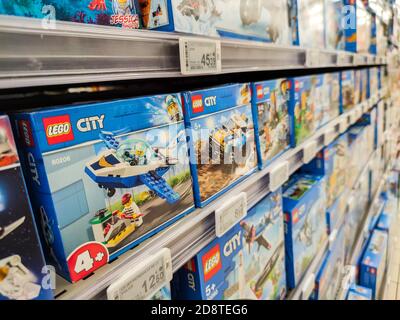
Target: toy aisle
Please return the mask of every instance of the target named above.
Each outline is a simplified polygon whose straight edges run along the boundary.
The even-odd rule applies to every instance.
[[[400,0],[33,0],[20,1],[0,0],[0,300],[197,300],[400,300]]]

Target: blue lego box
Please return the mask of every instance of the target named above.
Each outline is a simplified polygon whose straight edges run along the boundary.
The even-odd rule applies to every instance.
[[[342,193],[328,209],[327,207],[327,223],[328,233],[330,234],[334,231],[332,230],[338,229],[340,223],[345,215],[347,206],[347,198],[348,190],[346,187]]]
[[[20,152],[37,221],[42,227],[43,240],[47,245],[48,256],[61,275],[74,282],[90,274],[96,269],[158,232],[192,210],[194,203],[181,101],[181,95],[171,94],[98,103],[49,108],[43,110],[22,112],[14,116],[14,128],[20,142]]]
[[[285,228],[285,258],[287,277],[287,284],[289,289],[294,288],[305,272],[323,244],[327,236],[326,227],[326,209],[325,182],[323,177],[314,175],[296,174],[283,186],[283,205]]]
[[[341,71],[340,87],[341,93],[341,111],[342,113],[347,111],[353,108],[356,104],[355,99],[356,99],[355,78],[355,74],[354,70],[344,70],[346,71]]]
[[[214,240],[208,245],[202,249],[199,253],[174,274],[172,289],[172,295],[173,299],[201,300],[234,300],[243,298],[244,281],[243,272],[244,261],[243,260],[243,233],[241,225],[237,224],[221,237]]]
[[[272,300],[283,299],[286,293],[286,279],[285,266],[284,243],[283,213],[282,210],[282,192],[280,190],[267,196],[250,209],[246,217],[240,223],[243,230],[243,245],[245,288],[243,289],[246,299]]]
[[[31,209],[21,169],[9,120],[7,116],[1,114],[0,119],[0,213],[0,300],[13,300],[52,299],[51,284],[44,278],[49,277],[49,270],[46,266]]]
[[[325,1],[325,45],[327,49],[334,50],[345,50],[345,30],[342,22],[344,9],[343,0],[333,0],[329,1]]]
[[[323,126],[331,120],[339,116],[340,112],[340,72],[334,73],[327,73],[322,75],[322,84],[318,83],[315,87],[313,94],[315,95],[315,122],[316,130]]]
[[[289,80],[285,79],[274,80],[252,83],[252,108],[256,143],[259,167],[262,168],[269,164],[275,158],[290,147],[290,139],[291,133],[290,129],[289,106]]]
[[[345,36],[346,40],[345,47],[346,51],[357,53],[369,53],[372,35],[371,14],[367,10],[365,6],[361,0],[344,0],[344,4],[346,9],[345,20]]]
[[[383,279],[386,269],[386,256],[388,236],[385,232],[378,230],[374,230],[369,240],[365,251],[363,254],[359,269],[359,279],[360,285],[372,290],[372,296],[375,300],[377,298],[380,292],[381,286],[383,283]]]
[[[239,38],[267,42],[271,42],[288,45],[291,44],[291,32],[289,16],[290,5],[287,0],[269,1],[263,0],[256,3],[254,2],[230,0],[197,1],[187,0],[138,0],[142,24],[145,28],[163,31],[170,31],[219,37]]]
[[[389,233],[390,226],[391,222],[390,216],[385,212],[383,211],[380,215],[376,225],[376,229],[384,232]]]
[[[315,285],[312,297],[313,300],[335,300],[336,295],[340,287],[341,283],[344,266],[345,251],[344,234],[344,228],[339,228],[337,232],[334,242],[331,248],[327,253],[320,267],[316,276]]]
[[[255,170],[257,166],[253,118],[252,114],[250,84],[235,84],[184,93],[185,109],[185,122],[189,138],[189,147],[196,205],[202,207],[226,191]]]
[[[360,286],[354,284],[349,288],[346,300],[372,300],[372,291],[371,289]]]
[[[140,27],[138,10],[136,0],[85,0],[81,1],[65,0],[40,0],[14,1],[0,0],[0,14],[33,18],[40,19],[45,23],[49,23],[49,28],[55,28],[56,24],[53,27],[50,23],[57,20],[89,24],[94,24],[106,26],[116,26],[128,29],[137,29]]]
[[[325,48],[325,0],[293,0],[290,12],[290,18],[292,22],[292,41],[294,45],[298,45],[307,48],[319,48],[317,49]]]

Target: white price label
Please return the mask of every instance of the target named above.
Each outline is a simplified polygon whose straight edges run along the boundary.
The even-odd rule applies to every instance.
[[[319,50],[315,49],[308,49],[306,52],[306,56],[305,63],[306,67],[316,67],[320,65],[320,57]]]
[[[355,65],[361,65],[365,64],[364,56],[360,54],[355,54],[354,56],[354,60],[353,60]]]
[[[343,117],[339,123],[339,130],[341,134],[345,132],[347,130],[348,126],[348,119],[347,117]]]
[[[347,65],[348,63],[347,58],[347,54],[343,53],[344,52],[341,52],[337,53],[336,65],[337,64],[339,66],[343,65]]]
[[[301,295],[300,300],[308,300],[310,297],[314,289],[315,285],[315,279],[316,277],[314,273],[312,273],[304,280],[304,284],[301,289]]]
[[[208,74],[221,72],[222,67],[221,64],[221,42],[218,40],[183,37],[179,38],[179,44],[181,68],[181,73],[185,75]]]
[[[330,250],[333,246],[338,232],[337,229],[335,229],[330,233],[329,238],[329,248]]]
[[[269,190],[273,192],[279,189],[289,178],[289,165],[288,161],[286,161],[273,168],[271,171],[269,175]]]
[[[163,287],[167,285],[172,279],[172,266],[171,253],[169,249],[163,248],[158,253],[147,258],[141,261],[132,269],[127,269],[126,273],[120,278],[109,286],[107,293],[108,300],[143,300],[148,299]]]
[[[215,210],[215,226],[216,236],[219,237],[223,236],[230,229],[247,215],[247,194],[243,192],[238,195],[239,196],[232,197],[232,199],[219,208],[220,209]]]
[[[336,133],[333,127],[331,127],[326,130],[324,134],[324,145],[327,146],[332,143],[336,136]]]
[[[317,151],[317,142],[318,141],[314,140],[305,145],[303,149],[303,163],[306,164],[308,163],[315,158]]]

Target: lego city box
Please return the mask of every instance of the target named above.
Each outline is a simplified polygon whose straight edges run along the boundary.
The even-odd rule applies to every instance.
[[[46,244],[48,256],[61,275],[75,283],[109,261],[158,232],[192,210],[194,203],[181,101],[181,95],[171,94],[96,103],[55,107],[34,111],[24,111],[14,115],[14,128],[20,143],[20,152],[38,225],[41,225],[43,240]]]
[[[317,130],[332,120],[339,116],[340,112],[340,72],[335,72],[333,73],[326,73],[317,77],[322,79],[321,83],[318,81],[314,91],[312,95],[315,95],[315,126]]]
[[[34,221],[14,141],[9,120],[7,116],[1,114],[0,119],[0,245],[0,300],[13,300],[52,299],[52,284],[49,280],[53,275],[49,274],[50,270],[46,265]]]
[[[264,198],[248,211],[247,216],[239,223],[242,229],[243,263],[245,282],[244,295],[246,299],[272,300],[283,299],[286,293],[286,278],[285,265],[284,242],[284,232],[282,204],[282,192],[280,190],[270,194]]]
[[[368,97],[370,98],[377,94],[379,89],[379,68],[377,67],[370,67],[372,68],[368,68]]]
[[[255,136],[259,167],[262,168],[268,165],[271,161],[277,157],[290,147],[290,138],[291,136],[289,110],[289,79],[278,79],[274,80],[252,83],[252,108],[254,123]]]
[[[296,174],[283,186],[283,203],[285,234],[285,257],[287,284],[289,289],[294,288],[301,279],[327,237],[326,226],[326,204],[325,181],[322,176],[302,174]]]
[[[197,206],[202,207],[228,190],[234,185],[252,173],[257,167],[257,158],[256,154],[253,118],[252,114],[250,84],[233,84],[196,91],[184,92],[185,109],[184,107],[185,121],[189,138],[190,162],[193,180],[195,201]]]
[[[226,0],[200,1],[184,0],[137,0],[140,12],[141,22],[144,28],[165,31],[174,31],[183,33],[204,35],[216,37],[221,37],[236,38],[277,43],[287,45],[291,45],[291,32],[289,16],[290,3],[285,0],[270,1],[262,0],[256,2],[248,1]]]
[[[113,26],[122,27],[126,29],[137,29],[140,27],[139,20],[138,8],[136,0],[85,0],[81,1],[67,0],[38,0],[14,1],[0,0],[0,14],[7,15],[41,19],[44,25],[48,23],[50,28],[53,22],[55,28],[57,20],[62,21],[109,26]]]
[[[344,267],[345,250],[344,239],[344,228],[339,228],[337,232],[333,245],[327,253],[317,273],[315,281],[315,285],[312,297],[313,300],[335,300],[336,295],[340,287],[342,279],[342,275]]]
[[[325,16],[324,14],[325,22],[325,29],[324,27],[325,35],[325,45],[327,49],[334,50],[345,50],[345,33],[343,11],[344,13],[344,7],[343,0],[331,0],[329,1],[325,1]]]
[[[347,295],[346,300],[359,300],[363,301],[367,300],[372,300],[372,290],[368,288],[363,287],[358,285],[353,284],[349,289]]]
[[[327,222],[328,234],[332,234],[333,230],[338,229],[339,225],[346,213],[347,205],[347,196],[349,191],[346,187],[338,197],[331,206],[327,208],[327,219],[326,217]]]
[[[346,71],[341,71],[340,86],[341,94],[341,112],[343,113],[353,108],[356,104],[356,99],[355,76],[355,71],[353,70],[344,70]]]
[[[386,232],[378,230],[374,230],[369,239],[366,249],[363,253],[359,268],[359,281],[360,285],[372,290],[372,296],[374,300],[379,296],[381,287],[383,283],[383,280],[386,269],[386,256],[388,236]]]

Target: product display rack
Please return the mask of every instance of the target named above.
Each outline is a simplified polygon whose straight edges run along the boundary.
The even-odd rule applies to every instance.
[[[173,271],[177,270],[201,249],[215,238],[215,223],[214,212],[224,203],[242,192],[247,193],[247,204],[249,209],[271,191],[270,180],[271,173],[280,168],[282,164],[287,163],[289,176],[304,164],[304,153],[308,146],[315,141],[314,155],[324,147],[329,144],[339,135],[344,132],[364,114],[379,102],[380,98],[386,94],[383,88],[378,94],[328,123],[300,145],[288,151],[273,161],[271,165],[260,171],[255,172],[245,180],[234,187],[227,193],[205,207],[195,211],[162,232],[156,235],[144,243],[122,255],[117,259],[97,271],[92,275],[76,284],[71,284],[58,277],[55,295],[59,299],[105,299],[108,286],[124,274],[124,270],[128,270],[134,267],[140,261],[164,248],[170,248],[172,257]],[[320,252],[315,256],[303,279],[305,283],[311,274],[315,273],[328,247],[328,240],[321,247]],[[289,295],[289,299],[297,300],[302,298],[303,281]],[[274,190],[286,181],[282,180],[279,186],[273,186]]]
[[[142,30],[127,30],[91,25],[84,25],[57,21],[54,29],[42,25],[42,21],[24,18],[0,16],[0,41],[2,45],[0,57],[0,89],[53,85],[88,83],[123,80],[180,77],[179,40],[183,35]],[[355,54],[343,51],[308,49],[292,46],[288,47],[251,41],[222,39],[221,44],[221,54],[222,74],[256,71],[283,70],[315,68],[361,66],[387,64],[386,57],[382,57],[364,54]]]

